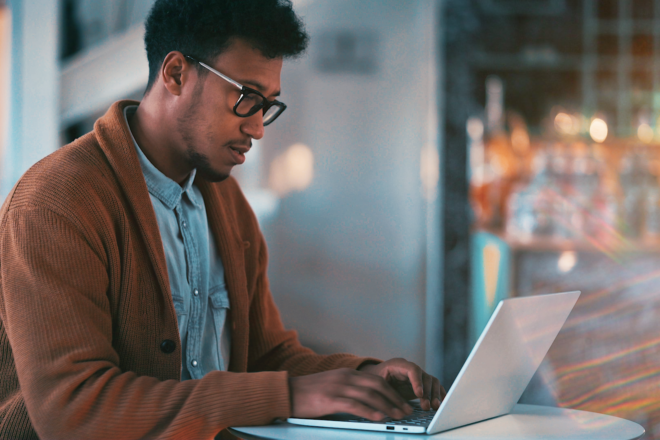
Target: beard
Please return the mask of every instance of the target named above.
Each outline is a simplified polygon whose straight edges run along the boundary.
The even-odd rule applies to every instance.
[[[220,182],[228,178],[230,174],[217,171],[211,165],[208,157],[198,152],[188,143],[186,155],[188,163],[197,170],[197,176],[211,182]]]
[[[185,158],[189,166],[197,170],[197,176],[211,182],[221,182],[229,177],[229,173],[220,172],[213,168],[208,157],[198,151],[193,133],[202,131],[198,128],[199,122],[198,114],[200,108],[192,103],[200,102],[204,87],[204,81],[198,81],[193,92],[193,98],[190,105],[180,118],[177,119],[177,128],[186,148],[186,154]],[[208,142],[213,143],[209,136]]]

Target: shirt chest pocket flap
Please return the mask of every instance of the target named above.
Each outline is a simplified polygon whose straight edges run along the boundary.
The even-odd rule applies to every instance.
[[[213,309],[229,309],[230,307],[227,289],[225,284],[221,284],[211,288],[209,295],[211,301],[211,305]]]
[[[188,314],[187,306],[183,297],[173,294],[172,297],[177,317],[178,325],[179,329],[179,333],[182,337],[186,334],[186,330]]]
[[[214,320],[217,341],[221,343],[227,343],[228,334],[225,334],[225,324],[227,317],[227,311],[231,308],[225,283],[214,287],[209,291],[210,304]]]

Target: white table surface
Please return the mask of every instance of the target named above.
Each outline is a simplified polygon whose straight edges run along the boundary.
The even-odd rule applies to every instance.
[[[646,432],[638,423],[611,416],[582,411],[532,405],[517,404],[511,414],[429,436],[422,434],[407,434],[305,427],[293,425],[283,422],[272,425],[251,427],[232,427],[233,434],[247,440],[342,440],[346,439],[365,440],[396,440],[429,439],[458,440],[477,439],[481,440],[524,439],[547,440],[551,439],[574,440],[628,440],[640,438]]]

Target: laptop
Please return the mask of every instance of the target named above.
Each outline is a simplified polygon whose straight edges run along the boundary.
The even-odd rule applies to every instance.
[[[386,419],[374,422],[348,414],[339,414],[313,419],[289,418],[287,422],[297,425],[406,433],[433,434],[504,415],[510,413],[538,368],[578,299],[579,291],[507,299],[500,301],[445,398],[437,411],[423,411],[417,402],[411,402],[413,413],[402,420]]]

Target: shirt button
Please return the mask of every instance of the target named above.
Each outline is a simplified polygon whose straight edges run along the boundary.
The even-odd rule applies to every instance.
[[[196,297],[197,296],[199,295],[199,291],[198,289],[194,289],[193,293]]]
[[[165,353],[165,354],[169,354],[175,351],[176,347],[176,345],[174,341],[167,339],[162,341],[160,345],[161,351]]]
[[[197,367],[198,363],[196,360],[193,360],[191,363],[191,364],[193,367]]]
[[[185,229],[187,226],[187,225],[186,221],[182,221],[182,225]]]

